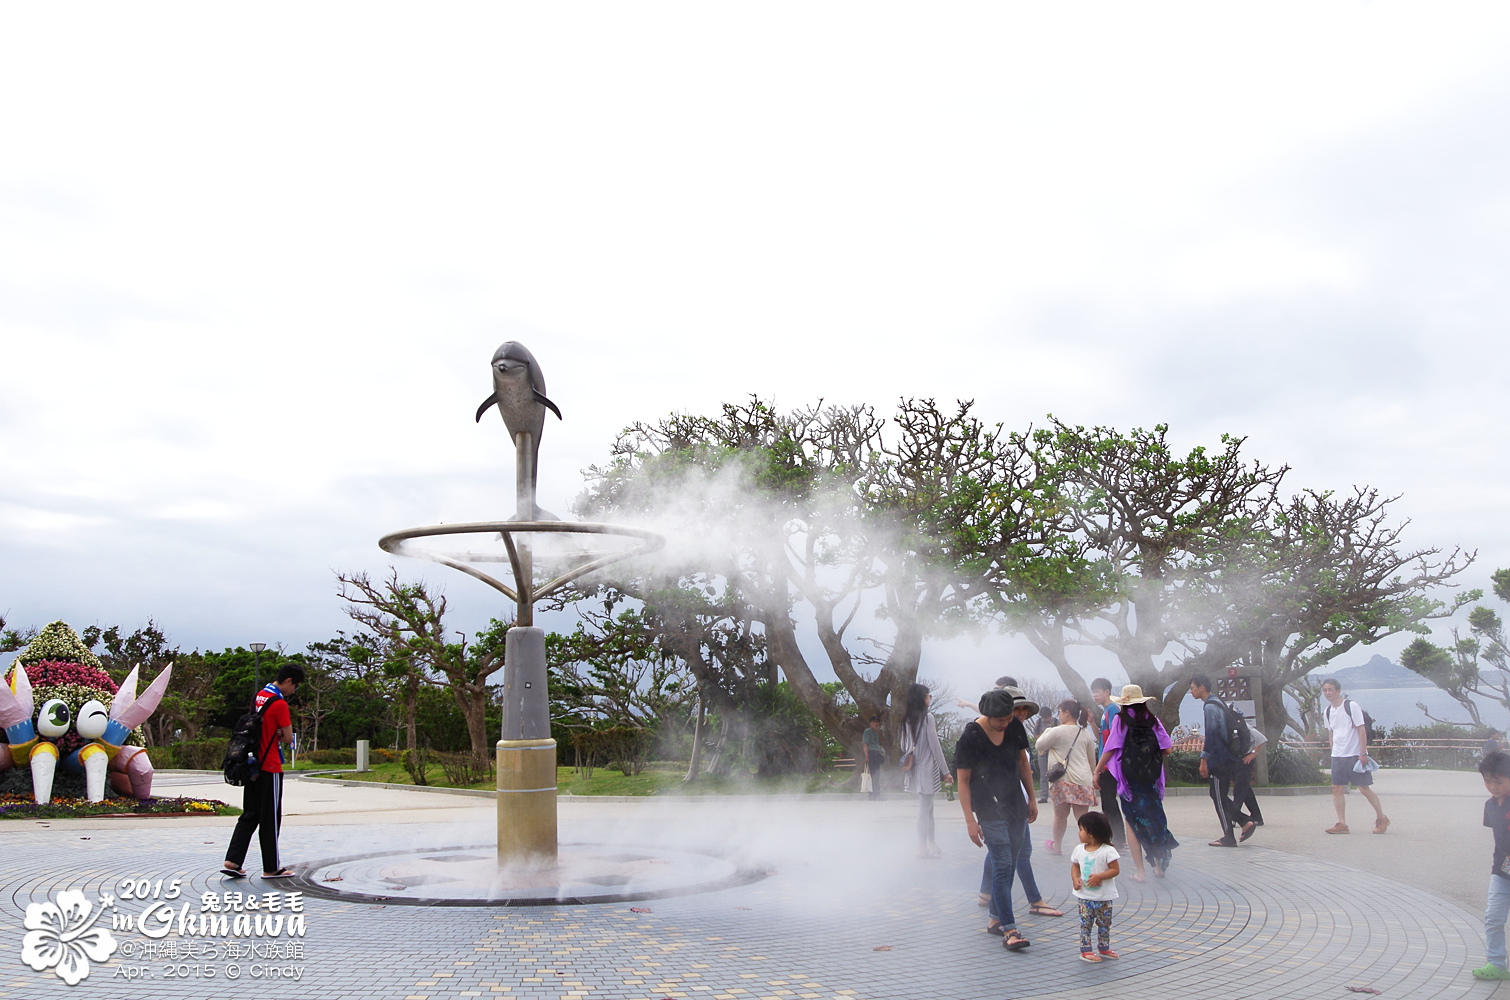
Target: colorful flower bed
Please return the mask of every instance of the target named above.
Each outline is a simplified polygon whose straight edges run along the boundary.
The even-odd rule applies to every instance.
[[[108,799],[103,802],[93,803],[81,798],[54,798],[50,803],[38,805],[30,797],[12,794],[0,794],[0,819],[61,819],[105,815],[170,815],[193,814],[234,816],[240,814],[241,810],[220,801],[182,797],[149,799],[142,802],[132,799]]]

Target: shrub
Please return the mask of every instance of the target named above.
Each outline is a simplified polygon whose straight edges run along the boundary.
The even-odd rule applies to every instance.
[[[416,748],[411,750],[405,750],[402,755],[402,764],[416,785],[428,785],[428,777],[426,771],[431,753],[423,748]]]
[[[352,749],[320,749],[301,756],[311,763],[321,765],[354,765],[356,761],[356,750]]]
[[[1165,760],[1166,781],[1195,784],[1203,782],[1199,772],[1201,758],[1198,751],[1175,750],[1166,755]]]
[[[155,767],[173,767],[196,770],[221,770],[230,740],[222,738],[177,743],[168,747],[150,749],[148,753]]]
[[[492,773],[492,761],[487,754],[459,753],[448,753],[436,751],[430,754],[440,763],[448,784],[458,787],[467,786],[488,779]]]
[[[1316,759],[1308,753],[1272,740],[1267,744],[1267,760],[1269,780],[1272,785],[1297,785],[1316,784],[1322,777],[1322,773]]]

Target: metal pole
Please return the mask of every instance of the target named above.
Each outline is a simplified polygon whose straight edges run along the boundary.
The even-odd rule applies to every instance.
[[[522,431],[516,438],[516,520],[534,521],[536,517],[534,446],[532,435]],[[533,572],[531,546],[526,537],[515,540],[518,556],[516,579],[517,607],[515,625],[520,626],[533,626],[533,597],[532,590]]]

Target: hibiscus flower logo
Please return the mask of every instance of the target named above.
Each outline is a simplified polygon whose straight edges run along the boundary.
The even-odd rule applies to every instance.
[[[57,902],[30,903],[23,923],[28,932],[23,937],[22,961],[39,973],[50,969],[70,986],[76,985],[90,974],[89,961],[104,962],[117,950],[118,943],[108,930],[92,926],[104,912],[104,905],[96,912],[93,904],[77,889],[58,893]]]

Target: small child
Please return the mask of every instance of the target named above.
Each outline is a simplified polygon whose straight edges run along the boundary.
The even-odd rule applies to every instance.
[[[1111,844],[1112,832],[1109,821],[1103,813],[1088,810],[1078,821],[1080,845],[1071,854],[1071,873],[1074,894],[1077,898],[1080,920],[1081,960],[1094,963],[1119,957],[1110,947],[1110,931],[1113,900],[1119,897],[1113,880],[1120,874],[1119,854]],[[1093,924],[1097,930],[1098,950],[1092,952],[1091,935]]]
[[[1510,967],[1507,963],[1505,923],[1510,912],[1510,754],[1493,750],[1484,754],[1479,767],[1485,786],[1492,797],[1485,804],[1483,824],[1494,832],[1494,852],[1484,920],[1486,937],[1487,964],[1471,972],[1479,980],[1510,980]]]

